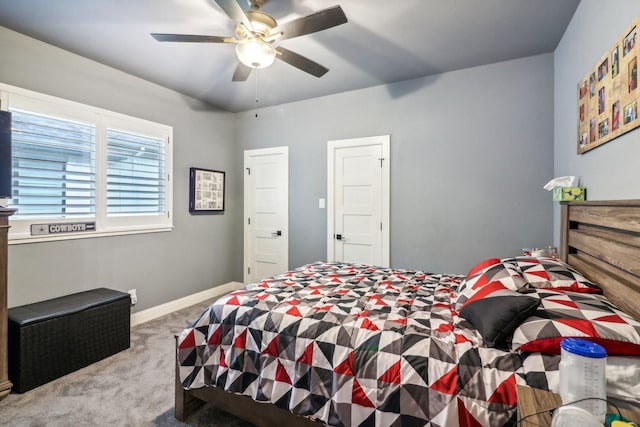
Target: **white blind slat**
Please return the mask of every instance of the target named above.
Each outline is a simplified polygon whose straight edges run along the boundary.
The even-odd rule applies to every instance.
[[[165,163],[164,140],[160,138],[145,136],[113,129],[107,129],[107,140],[108,165],[107,174],[107,215],[137,214],[146,213],[163,213],[165,209]]]
[[[12,108],[12,197],[9,204],[17,210],[14,218],[29,217],[72,217],[95,214],[95,161],[96,129],[95,125]]]

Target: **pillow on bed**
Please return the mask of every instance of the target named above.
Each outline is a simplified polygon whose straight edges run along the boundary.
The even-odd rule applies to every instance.
[[[515,329],[511,346],[512,350],[560,354],[560,341],[565,337],[576,337],[590,340],[603,346],[609,355],[640,355],[640,323],[621,311],[615,306],[603,295],[562,291],[558,291],[554,289],[537,289],[536,292],[540,298],[541,304],[535,312]]]
[[[517,291],[526,286],[526,282],[513,265],[506,263],[498,263],[483,268],[470,270],[475,273],[468,276],[462,281],[458,290],[458,298],[456,304],[457,309],[460,310],[467,301],[483,287],[493,282],[500,282],[505,288]]]
[[[467,273],[467,277],[469,277],[486,269],[492,266],[501,262],[502,261],[498,258],[489,258],[477,264]]]
[[[540,299],[536,296],[530,296],[508,289],[500,282],[493,282],[485,286],[468,300],[459,313],[461,317],[466,319],[480,332],[487,347],[496,347],[503,346],[506,340],[520,324],[534,312],[540,303]]]
[[[501,262],[513,265],[529,285],[529,287],[538,288],[552,288],[576,292],[597,293],[602,293],[601,289],[596,285],[591,282],[569,265],[555,258],[543,257],[528,257],[523,256],[518,257],[502,259]]]

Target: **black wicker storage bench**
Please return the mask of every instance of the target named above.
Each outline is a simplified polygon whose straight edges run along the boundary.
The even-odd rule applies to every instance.
[[[126,293],[104,288],[99,288],[36,303],[8,309],[9,330],[8,334],[9,378],[13,384],[13,391],[22,393],[84,367],[130,347],[130,295]]]

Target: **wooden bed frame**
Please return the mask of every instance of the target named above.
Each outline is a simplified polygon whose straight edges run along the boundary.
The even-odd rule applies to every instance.
[[[597,201],[561,203],[561,259],[574,267],[592,281],[602,287],[605,295],[615,304],[625,312],[640,321],[640,200],[622,200],[618,201]]]
[[[640,321],[640,200],[624,200],[620,201],[596,201],[561,203],[561,258],[603,288],[605,295],[620,308]],[[291,427],[320,426],[321,424],[296,415],[270,404],[258,403],[248,397],[229,393],[213,387],[190,390],[183,390],[179,378],[179,369],[176,361],[175,398],[175,417],[182,421],[206,402],[210,403],[215,407],[232,414],[257,426],[266,427],[286,426]]]

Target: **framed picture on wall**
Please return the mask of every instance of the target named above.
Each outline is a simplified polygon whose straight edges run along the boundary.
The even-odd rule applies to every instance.
[[[593,68],[578,82],[577,89],[577,150],[578,154],[582,154],[639,127],[640,120],[636,120],[637,114],[637,103],[640,98],[640,90],[638,82],[638,59],[639,49],[637,41],[637,30],[640,25],[640,15],[633,21],[619,36],[608,51],[598,60]]]
[[[202,214],[220,212],[224,212],[225,188],[225,172],[213,170],[191,167],[190,172],[189,212],[192,214]]]

